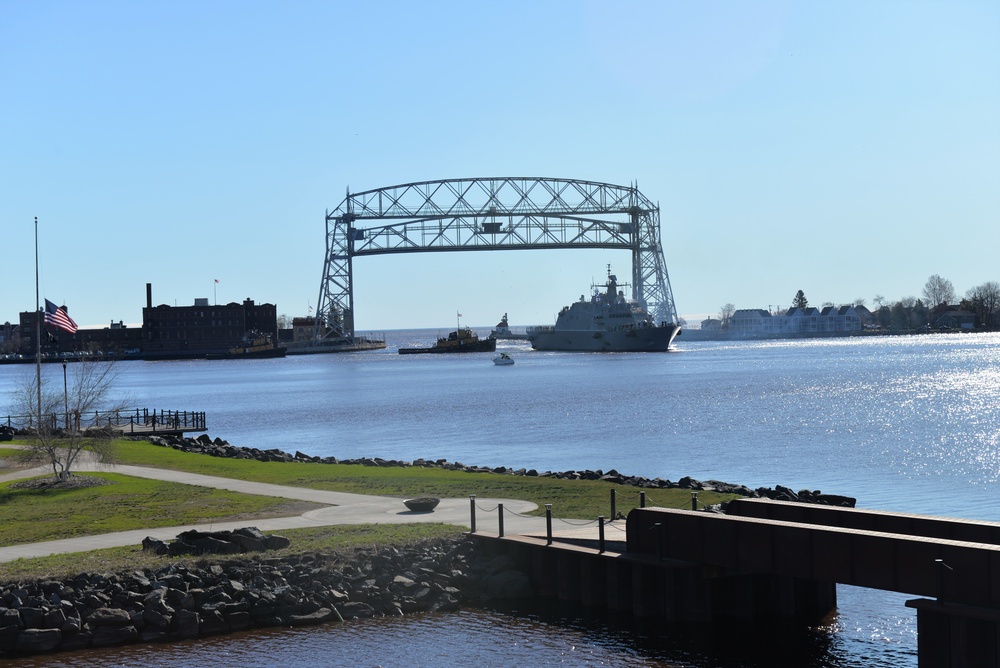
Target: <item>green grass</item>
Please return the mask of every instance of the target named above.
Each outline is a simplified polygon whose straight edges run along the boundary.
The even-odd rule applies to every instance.
[[[146,569],[156,570],[171,564],[191,566],[228,562],[238,559],[253,559],[265,556],[269,558],[311,553],[349,552],[356,549],[388,545],[400,546],[431,538],[447,538],[460,536],[463,530],[453,525],[426,523],[395,525],[356,525],[297,529],[278,532],[291,540],[291,545],[281,550],[235,556],[231,555],[167,557],[145,552],[137,546],[111,548],[79,553],[20,559],[6,563],[0,563],[0,583],[11,583],[42,579],[59,579],[71,577],[81,573],[112,573]]]
[[[544,503],[552,504],[554,518],[592,519],[598,516],[610,517],[610,492],[616,490],[616,510],[622,514],[639,505],[639,489],[597,481],[578,481],[412,467],[374,467],[304,463],[263,462],[218,458],[178,451],[141,442],[118,441],[117,462],[269,483],[366,494],[405,497],[428,496],[466,498],[473,493],[478,497],[525,499],[539,505],[535,514],[544,514]],[[71,490],[14,490],[9,483],[0,483],[0,546],[135,529],[299,514],[317,505],[192,486],[142,479],[102,472],[86,474],[114,481],[115,485]],[[646,490],[646,505],[673,508],[690,508],[691,498],[688,490]],[[701,491],[698,498],[701,504],[717,503],[733,496]]]
[[[263,462],[210,457],[152,445],[146,442],[120,441],[116,456],[120,463],[165,468],[253,481],[355,493],[405,497],[428,496],[459,498],[471,495],[529,500],[539,505],[538,514],[544,514],[544,504],[551,503],[555,517],[589,519],[610,515],[610,491],[615,488],[617,496],[616,511],[625,513],[639,505],[639,489],[598,481],[576,481],[485,473],[470,473],[418,467],[375,467],[293,462]],[[690,508],[691,496],[688,490],[676,489],[646,490],[646,505],[674,508]],[[713,492],[699,492],[700,504],[713,504],[735,497]]]
[[[74,489],[13,489],[10,482],[0,484],[0,546],[4,546],[138,529],[231,520],[295,515],[320,505],[195,486],[136,478],[102,472],[85,474],[110,481],[111,485]]]

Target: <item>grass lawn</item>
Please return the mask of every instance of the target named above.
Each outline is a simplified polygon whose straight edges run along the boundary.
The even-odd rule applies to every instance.
[[[418,467],[378,467],[292,462],[265,462],[220,458],[183,452],[142,442],[120,441],[116,453],[119,463],[182,470],[196,473],[262,482],[356,493],[406,497],[425,496],[459,498],[471,495],[529,500],[539,505],[538,514],[544,514],[544,504],[551,503],[555,517],[587,519],[610,515],[610,491],[616,489],[616,511],[624,513],[639,505],[639,489],[598,481],[576,481],[485,473],[470,473]],[[646,490],[646,505],[673,508],[691,508],[691,492],[683,489]],[[732,498],[736,495],[699,492],[700,504],[713,504]]]
[[[373,467],[304,463],[262,462],[209,457],[133,441],[117,441],[116,462],[269,483],[384,496],[495,497],[529,500],[539,505],[538,514],[543,514],[545,503],[552,503],[555,518],[592,519],[600,515],[610,518],[610,492],[617,491],[616,510],[622,514],[639,505],[639,489],[597,481],[577,481],[411,467]],[[76,489],[11,489],[12,483],[0,483],[0,546],[135,529],[243,519],[298,515],[316,504],[129,477],[112,473],[85,473],[114,484]],[[399,545],[429,537],[460,535],[462,527],[424,523],[409,525],[360,525],[291,530],[281,533],[292,539],[292,547],[268,555],[338,551],[375,545]],[[22,560],[0,565],[0,582],[47,577],[61,577],[82,572],[111,572],[176,563],[165,557],[145,554],[136,546]],[[690,508],[692,494],[687,490],[646,490],[646,506]],[[699,501],[703,504],[719,503],[735,496],[701,491]],[[0,449],[0,459],[12,451]],[[205,557],[185,558],[204,563]]]
[[[244,494],[223,490],[129,477],[117,474],[100,472],[84,474],[113,484],[73,489],[46,488],[42,489],[14,489],[14,482],[0,483],[0,546],[4,546],[137,529],[232,520],[296,515],[321,505],[298,501]]]
[[[396,525],[355,525],[296,529],[278,532],[291,540],[291,545],[281,550],[237,556],[232,555],[168,557],[151,554],[136,546],[110,548],[80,553],[21,559],[7,563],[0,563],[0,584],[40,579],[63,579],[82,573],[112,573],[146,569],[156,570],[171,564],[189,566],[229,562],[240,559],[272,558],[311,553],[348,553],[354,549],[388,545],[399,546],[430,538],[459,537],[464,529],[452,525],[425,523]]]

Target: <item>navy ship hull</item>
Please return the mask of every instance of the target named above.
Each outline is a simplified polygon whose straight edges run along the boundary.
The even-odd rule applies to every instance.
[[[529,340],[533,349],[542,351],[597,352],[661,352],[669,349],[674,339],[680,332],[680,327],[673,325],[657,326],[620,331],[560,330],[556,328],[545,331],[534,331],[529,334]]]

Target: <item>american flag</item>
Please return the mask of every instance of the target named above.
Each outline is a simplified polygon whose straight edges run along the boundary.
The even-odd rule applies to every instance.
[[[46,310],[44,319],[45,324],[53,326],[71,333],[75,333],[79,328],[63,307],[58,307],[46,298],[45,303]]]

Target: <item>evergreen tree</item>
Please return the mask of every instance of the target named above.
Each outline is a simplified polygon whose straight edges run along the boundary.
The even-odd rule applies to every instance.
[[[805,296],[803,290],[798,290],[793,300],[792,304],[792,308],[804,309],[808,308],[808,301]]]

